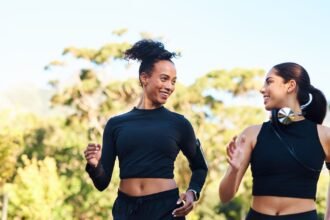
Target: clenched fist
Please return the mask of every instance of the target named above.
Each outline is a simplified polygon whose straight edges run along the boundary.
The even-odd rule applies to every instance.
[[[98,164],[100,160],[101,156],[101,145],[99,144],[89,143],[85,151],[84,150],[84,155],[87,162],[89,164],[94,167],[96,167]]]

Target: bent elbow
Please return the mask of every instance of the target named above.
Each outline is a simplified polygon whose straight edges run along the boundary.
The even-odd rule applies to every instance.
[[[97,179],[93,180],[94,185],[97,190],[100,191],[100,192],[105,190],[108,186],[110,182],[110,179],[108,178],[104,179],[106,178],[99,178],[101,179]]]
[[[225,204],[231,201],[232,197],[225,196],[220,194],[220,202],[224,204]]]
[[[100,186],[96,187],[97,190],[101,192],[105,190],[107,188],[105,187],[98,187]]]
[[[235,192],[233,191],[231,191],[227,189],[220,184],[219,191],[219,196],[221,203],[225,204],[231,201],[233,198],[235,194]]]

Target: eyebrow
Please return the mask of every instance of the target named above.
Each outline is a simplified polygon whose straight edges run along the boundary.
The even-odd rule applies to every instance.
[[[161,73],[160,76],[162,76],[171,77],[169,75],[165,73]],[[172,78],[176,80],[177,78],[177,76],[174,76],[176,77]]]

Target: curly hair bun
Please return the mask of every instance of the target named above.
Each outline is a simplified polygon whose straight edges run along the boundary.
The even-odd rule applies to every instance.
[[[148,60],[148,61],[155,60],[169,60],[177,55],[173,52],[170,52],[164,48],[164,47],[163,43],[157,41],[149,40],[141,40],[137,42],[132,46],[133,47],[125,51],[125,58],[128,59],[137,60],[142,62]]]

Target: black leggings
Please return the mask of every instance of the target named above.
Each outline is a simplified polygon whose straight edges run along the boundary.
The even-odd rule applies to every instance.
[[[295,214],[283,215],[278,215],[276,216],[272,215],[268,215],[260,213],[256,211],[251,208],[246,218],[246,220],[317,220],[317,214],[316,210],[309,211]]]
[[[172,214],[173,210],[177,207],[176,203],[179,197],[179,191],[176,187],[176,189],[170,190],[149,195],[136,197],[137,196],[130,196],[118,190],[118,195],[116,199],[112,210],[113,218],[115,220],[185,220],[185,217],[180,217],[174,218]]]

